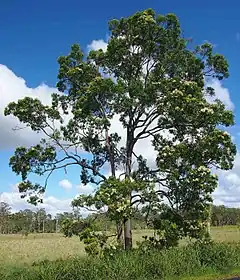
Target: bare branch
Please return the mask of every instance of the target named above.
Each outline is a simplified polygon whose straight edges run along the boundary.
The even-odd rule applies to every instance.
[[[138,200],[136,200],[132,202],[131,203],[130,205],[132,206],[136,204],[137,202],[138,204],[138,205],[143,201],[140,199]]]
[[[137,197],[143,198],[142,197],[140,194],[136,194],[132,196],[131,195],[131,200]]]
[[[54,138],[53,136],[48,133],[47,132],[43,127],[42,130],[49,138],[50,138],[57,143],[58,146],[63,150],[66,155],[67,158],[75,161],[75,163],[71,163],[61,167],[59,168],[66,168],[66,166],[74,164],[78,164],[79,165],[83,168],[85,168],[91,170],[100,177],[104,179],[105,181],[106,177],[103,175],[97,170],[92,166],[88,165],[87,163],[82,160],[81,161],[78,157],[80,156],[77,156],[77,158],[74,156],[69,154],[66,148],[60,143],[58,139]]]
[[[100,214],[106,213],[105,212],[100,210],[94,209],[92,209],[86,206],[81,206],[81,208],[83,208],[90,212],[92,212]]]
[[[44,172],[44,173],[47,172],[55,171],[55,170],[67,168],[66,167],[71,165],[75,165],[78,163],[73,162],[75,163],[71,162],[73,163],[67,163],[63,165],[59,166],[55,166],[55,167],[49,169],[45,169]]]
[[[140,128],[144,127],[149,119],[151,119],[151,117],[153,117],[157,112],[156,108],[155,107],[153,108],[147,113],[145,113],[146,118],[143,120],[139,119],[138,122],[139,123],[141,123],[141,125],[137,125],[136,128]]]
[[[48,181],[54,170],[53,168],[49,173],[45,180],[44,189],[46,189],[48,182]]]
[[[139,137],[138,136],[138,140],[143,139],[145,139],[151,136],[154,137],[154,134],[159,132],[165,129],[166,128],[162,128],[156,127],[155,128],[148,130],[142,133],[143,136]]]
[[[158,116],[157,111],[153,111],[146,119],[143,123],[142,125],[138,126],[139,127],[144,127],[142,131],[137,134],[134,139],[135,144],[140,138],[142,136],[145,134],[149,134],[151,131],[152,129],[153,131],[153,133],[155,128],[156,130],[156,127],[151,129],[148,129],[149,127],[156,118],[157,120]],[[159,127],[159,129],[163,129],[161,128]],[[149,135],[148,136],[149,138]]]

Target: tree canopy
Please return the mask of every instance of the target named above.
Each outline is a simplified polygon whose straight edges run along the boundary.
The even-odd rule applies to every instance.
[[[22,177],[19,189],[23,196],[28,196],[32,204],[40,203],[46,188],[48,179],[56,170],[79,166],[79,176],[83,184],[96,184],[96,191],[91,195],[81,195],[73,201],[73,206],[84,207],[90,210],[101,210],[106,209],[111,218],[117,222],[120,237],[124,226],[125,249],[132,247],[131,223],[130,219],[136,207],[145,207],[147,213],[154,211],[161,213],[164,222],[159,227],[160,231],[170,223],[177,231],[180,238],[186,235],[197,235],[208,215],[208,206],[212,201],[211,194],[217,186],[217,176],[212,172],[212,168],[228,170],[232,167],[236,149],[229,134],[223,129],[234,124],[234,116],[219,99],[209,103],[209,95],[213,100],[215,94],[213,88],[207,86],[207,80],[212,79],[222,80],[229,76],[227,62],[222,55],[213,53],[212,44],[206,43],[193,48],[189,41],[183,37],[178,18],[173,14],[157,15],[151,8],[128,17],[110,21],[109,28],[110,36],[106,51],[98,50],[84,54],[79,45],[73,45],[69,54],[58,58],[59,68],[57,88],[59,92],[52,95],[52,105],[41,104],[40,100],[27,97],[9,104],[5,111],[5,115],[13,115],[34,131],[39,132],[43,137],[39,144],[31,147],[18,147],[9,162],[14,172]],[[149,139],[156,152],[154,168],[141,154],[136,154],[135,145],[143,139]],[[123,135],[113,132],[112,119],[117,116],[123,129]],[[30,181],[31,173],[46,177],[46,182],[43,186]],[[121,171],[122,177],[116,176],[116,170]],[[133,163],[133,159],[137,160],[137,165]],[[111,176],[105,175],[110,171]]]

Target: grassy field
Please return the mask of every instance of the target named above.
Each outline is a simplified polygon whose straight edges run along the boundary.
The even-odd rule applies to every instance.
[[[231,276],[235,276],[239,275],[240,261],[240,244],[234,243],[228,244],[223,242],[203,245],[198,244],[176,247],[166,250],[159,250],[161,251],[152,250],[145,253],[139,250],[135,250],[128,252],[118,252],[118,254],[105,256],[101,258],[95,257],[78,257],[64,260],[48,261],[41,262],[36,265],[18,266],[8,265],[10,266],[0,266],[0,280],[51,280],[55,279],[62,280],[120,280],[124,279],[129,280],[146,280],[150,279],[163,280],[216,280],[231,279]]]
[[[11,265],[20,264],[29,264],[47,259],[48,260],[65,259],[70,258],[74,256],[82,256],[85,254],[84,247],[83,243],[79,241],[79,237],[75,236],[71,238],[66,238],[61,234],[54,234],[56,233],[49,234],[30,234],[26,237],[19,234],[13,235],[0,235],[0,264]],[[149,236],[153,234],[151,231],[133,231],[134,242],[136,245],[136,242],[141,240],[143,235],[147,235]]]
[[[84,245],[80,242],[78,237],[66,238],[61,234],[31,234],[26,237],[21,235],[0,235],[0,265],[22,265],[45,260],[67,259],[76,256],[84,256]],[[226,242],[240,242],[240,229],[237,227],[219,227],[217,228],[212,228],[211,231],[212,236],[215,241]],[[152,231],[133,231],[134,244],[141,239],[143,235],[152,235]]]
[[[115,259],[101,258],[85,258],[84,245],[80,242],[78,237],[66,238],[61,234],[31,234],[27,236],[17,235],[0,235],[0,280],[50,280],[54,279],[65,280],[118,280],[122,279],[135,280],[157,279],[180,280],[214,280],[231,279],[232,276],[240,275],[240,229],[236,227],[211,228],[211,233],[214,240],[219,242],[213,244],[213,247],[205,246],[182,246],[165,251],[156,252],[152,251],[146,255],[138,251],[134,251],[118,255]],[[152,231],[133,231],[134,244],[141,239],[143,235],[153,235]],[[181,243],[187,243],[186,240]]]

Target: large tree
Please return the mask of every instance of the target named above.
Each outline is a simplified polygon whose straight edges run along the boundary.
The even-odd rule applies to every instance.
[[[78,45],[73,45],[69,54],[58,59],[59,69],[57,88],[61,93],[52,94],[52,104],[48,106],[42,104],[40,100],[27,97],[9,104],[5,111],[6,115],[13,115],[33,130],[42,134],[43,138],[39,144],[31,147],[18,147],[10,161],[13,171],[22,176],[22,181],[19,185],[19,189],[23,196],[28,195],[32,203],[40,203],[50,175],[59,169],[63,170],[72,166],[79,166],[79,175],[83,184],[96,184],[97,190],[94,195],[78,197],[72,205],[100,210],[105,206],[110,217],[117,221],[120,236],[122,224],[124,228],[125,247],[129,249],[132,245],[131,223],[130,219],[135,206],[145,205],[150,209],[156,209],[163,214],[163,219],[170,218],[177,223],[178,229],[186,234],[199,227],[200,222],[207,218],[207,205],[211,202],[211,194],[217,186],[217,177],[213,175],[210,168],[230,169],[236,152],[230,136],[223,129],[234,124],[232,111],[227,111],[222,101],[208,102],[209,98],[214,99],[214,90],[206,85],[208,79],[223,79],[228,77],[228,64],[222,55],[213,53],[213,47],[208,43],[192,48],[188,40],[183,38],[178,19],[174,14],[157,15],[151,8],[128,17],[110,21],[109,26],[110,36],[106,50],[91,51],[86,57]],[[152,167],[142,155],[136,153],[136,144],[143,139],[149,139],[156,151],[156,166]],[[45,186],[30,182],[28,178],[32,173],[46,176]],[[118,117],[124,136],[109,132],[114,130],[112,119]],[[123,177],[117,178],[116,169],[122,170]],[[139,163],[133,166],[133,157]],[[105,176],[110,169],[111,177]]]

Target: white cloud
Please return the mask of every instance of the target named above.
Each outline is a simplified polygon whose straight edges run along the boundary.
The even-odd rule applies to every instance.
[[[87,46],[89,50],[96,50],[94,51],[101,49],[104,51],[108,50],[107,49],[107,44],[108,46],[107,42],[106,42],[102,39],[98,40],[94,40]]]
[[[215,204],[220,204],[228,206],[236,207],[240,207],[240,153],[237,153],[234,163],[234,166],[232,170],[225,171],[221,170],[217,171],[219,178],[219,185],[215,192],[214,191],[213,196]]]
[[[235,173],[230,172],[226,177],[226,180],[232,185],[236,185],[234,186],[239,185],[240,187],[240,177]]]
[[[42,84],[35,88],[31,88],[27,86],[24,79],[15,75],[10,69],[5,66],[0,64],[0,129],[1,133],[0,142],[0,149],[14,148],[20,145],[31,145],[39,140],[39,135],[33,132],[28,128],[15,131],[12,129],[18,126],[23,127],[18,121],[15,117],[11,116],[4,117],[4,109],[10,102],[15,101],[26,96],[39,99],[45,104],[50,104],[51,100],[51,93],[56,92],[56,88],[51,88],[44,84]]]
[[[76,186],[76,188],[80,195],[81,194],[90,194],[94,191],[94,187],[92,185],[88,184],[86,185],[80,184]]]
[[[6,202],[11,208],[11,212],[15,213],[21,210],[27,209],[31,209],[32,211],[36,211],[41,208],[45,208],[46,212],[54,216],[58,213],[68,212],[72,212],[72,208],[71,203],[73,199],[79,197],[76,194],[74,198],[65,199],[61,199],[54,196],[47,196],[47,194],[44,195],[43,199],[43,203],[39,204],[35,206],[27,202],[27,198],[21,198],[17,187],[18,183],[14,185],[10,185],[10,191],[2,192],[0,192],[0,202]],[[90,212],[85,209],[80,209],[80,214],[84,217],[86,217],[89,213]]]
[[[214,101],[216,98],[220,100],[225,104],[226,108],[230,110],[234,110],[234,105],[232,101],[231,102],[230,94],[229,90],[223,86],[220,82],[221,81],[215,80],[213,80],[209,82],[208,81],[207,86],[208,86],[212,87],[215,91],[215,96],[213,97],[209,97],[206,99],[210,102]]]
[[[66,190],[72,189],[72,184],[68,179],[64,179],[59,182],[59,186],[65,189]]]
[[[19,191],[18,187],[19,183],[15,183],[17,184],[10,184],[10,188],[12,192],[18,193]]]
[[[39,208],[43,208],[47,211],[46,212],[51,214],[54,215],[57,213],[68,212],[72,211],[71,204],[72,199],[59,199],[55,197],[51,196],[45,196],[42,204],[40,204],[37,206],[32,205],[27,202],[26,199],[21,199],[20,194],[17,192],[4,192],[0,194],[1,201],[8,203],[11,207],[13,212],[16,212],[20,210],[26,209],[30,209],[33,211],[37,210]]]

